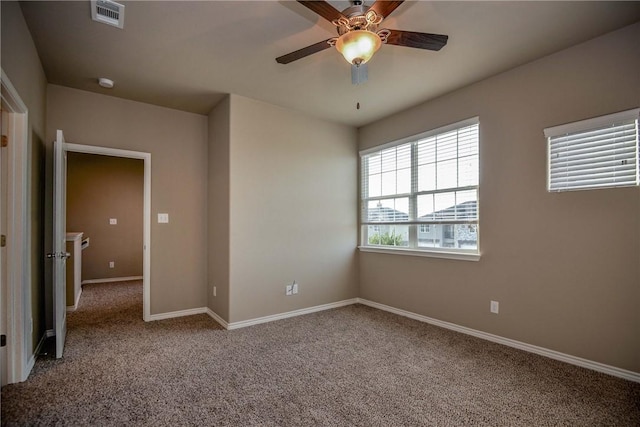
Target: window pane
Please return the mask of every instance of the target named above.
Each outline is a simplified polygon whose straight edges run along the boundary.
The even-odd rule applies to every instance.
[[[399,169],[406,168],[411,168],[411,144],[406,144],[397,148],[397,163],[396,167]]]
[[[437,189],[442,189],[453,188],[457,186],[457,159],[453,159],[437,163]]]
[[[419,195],[417,198],[417,214],[418,220],[431,220],[435,219],[434,212],[434,194],[427,194],[425,195]]]
[[[457,131],[452,131],[437,136],[437,161],[439,162],[445,160],[452,159],[457,157]]]
[[[368,173],[371,174],[377,174],[381,172],[381,158],[380,154],[373,154],[375,155],[370,155],[367,159]]]
[[[436,189],[436,167],[435,163],[419,166],[418,167],[418,191],[430,191]]]
[[[374,175],[370,175],[368,185],[369,183],[368,192],[368,197],[377,197],[381,196],[381,176],[380,174],[376,174]]]
[[[455,247],[462,249],[477,249],[478,236],[477,235],[477,224],[456,224],[455,227]]]
[[[388,199],[376,201],[369,201],[367,207],[367,213],[366,222],[392,222],[407,221],[409,217],[408,215],[409,207],[409,200],[406,196],[405,198]]]
[[[409,225],[379,225],[376,232],[370,229],[374,226],[369,226],[368,241],[368,245],[385,246],[408,247],[408,235]]]
[[[474,126],[467,127],[459,130],[458,137],[458,156],[461,157],[474,155],[478,155],[478,126],[474,125]]]
[[[435,219],[440,220],[455,220],[455,192],[451,193],[439,193],[434,195],[434,199],[435,209],[434,215]]]
[[[402,169],[397,171],[397,194],[403,194],[411,192],[411,168],[407,169]]]
[[[418,247],[448,248],[457,249],[477,249],[477,224],[431,224],[427,229],[419,228],[418,233]]]
[[[477,220],[478,216],[477,211],[477,190],[473,189],[475,190],[460,191],[456,193],[456,219],[469,220]]]
[[[417,146],[418,158],[418,164],[421,165],[429,163],[435,163],[436,159],[436,138],[432,137],[426,139],[419,142]]]
[[[391,171],[389,172],[384,172],[382,175],[381,195],[385,196],[388,195],[392,195],[396,194],[396,171]]]
[[[478,185],[479,175],[478,155],[473,156],[458,158],[458,185],[461,187],[467,186]]]

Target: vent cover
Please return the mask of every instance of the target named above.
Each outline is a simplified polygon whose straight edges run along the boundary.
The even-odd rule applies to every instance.
[[[122,29],[124,24],[124,10],[125,6],[110,0],[91,0],[91,7],[92,19],[95,21],[100,22],[117,27]]]

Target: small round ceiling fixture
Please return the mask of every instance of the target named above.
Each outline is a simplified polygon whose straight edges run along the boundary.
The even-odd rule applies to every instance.
[[[114,82],[111,80],[107,78],[99,78],[98,80],[98,84],[102,87],[110,89],[114,87]]]

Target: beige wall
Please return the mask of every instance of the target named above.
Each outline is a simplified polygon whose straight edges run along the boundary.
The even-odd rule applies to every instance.
[[[364,127],[359,131],[360,149],[366,148],[474,116],[480,116],[480,233],[482,258],[479,262],[471,262],[368,253],[360,253],[360,295],[364,298],[438,319],[630,370],[640,373],[640,265],[640,192],[639,187],[549,194],[546,190],[546,143],[542,131],[546,127],[638,107],[640,100],[640,23],[512,70]],[[490,299],[500,301],[500,315],[489,314]]]
[[[69,152],[67,160],[67,232],[84,232],[83,238],[89,238],[90,245],[82,252],[82,280],[93,280],[139,276],[143,276],[143,214],[144,164],[143,160]],[[115,218],[118,224],[110,225],[110,218]],[[114,268],[109,267],[109,261],[114,261]]]
[[[357,217],[357,162],[356,131],[352,128],[320,120],[289,110],[231,94],[230,108],[230,321],[235,322],[343,300],[356,297],[358,292],[356,247]],[[285,297],[285,286],[295,280],[299,283],[299,295]]]
[[[230,99],[228,95],[216,106],[209,116],[209,133],[208,204],[208,276],[209,280],[208,305],[213,311],[224,319],[229,321],[229,273],[230,241],[229,234],[230,208],[229,204],[230,182]],[[213,296],[213,286],[216,286],[216,297]]]
[[[44,205],[44,152],[46,89],[47,81],[34,44],[25,22],[18,2],[1,1],[1,66],[16,89],[28,109],[28,125],[30,130],[28,152],[29,152],[30,206],[31,246],[29,256],[31,275],[31,298],[33,330],[30,342],[33,351],[45,333],[44,298],[44,229],[42,220]]]
[[[49,141],[53,140],[56,128],[63,130],[67,142],[151,153],[151,275],[150,279],[151,297],[151,315],[206,306],[207,260],[207,118],[208,117],[49,84],[47,104],[47,133]],[[157,213],[168,213],[171,221],[167,224],[158,224]],[[51,206],[50,199],[47,205],[49,218]],[[51,143],[46,147],[50,155]]]

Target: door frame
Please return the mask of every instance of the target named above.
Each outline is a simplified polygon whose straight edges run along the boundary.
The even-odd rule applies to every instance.
[[[29,151],[29,138],[28,109],[2,68],[1,73],[1,97],[9,115],[10,124],[9,139],[11,145],[8,151],[8,192],[7,233],[7,301],[2,301],[7,317],[7,383],[14,383],[26,380],[35,362],[32,341],[33,324],[31,298],[31,232],[30,213],[31,201],[29,195],[30,184]]]
[[[141,159],[144,161],[143,218],[143,321],[151,321],[150,306],[151,293],[150,286],[150,246],[151,224],[151,153],[133,151],[120,149],[71,143],[64,143],[63,150],[67,152],[74,152],[88,154],[104,155],[108,156],[137,159]]]

